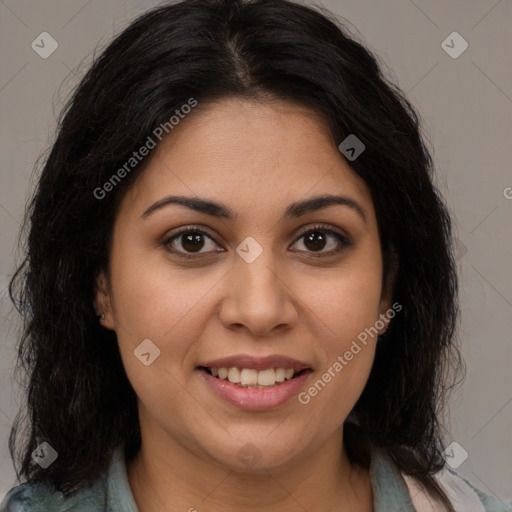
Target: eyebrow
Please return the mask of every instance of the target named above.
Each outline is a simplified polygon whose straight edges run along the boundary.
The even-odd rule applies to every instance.
[[[169,195],[156,202],[144,211],[140,218],[145,219],[157,211],[169,205],[181,205],[197,212],[215,217],[233,220],[237,218],[238,214],[228,206],[211,200],[196,197]],[[365,211],[358,202],[347,196],[325,194],[292,203],[287,207],[283,215],[283,219],[296,218],[311,212],[320,210],[335,205],[340,205],[348,207],[354,211],[366,222],[366,216]]]

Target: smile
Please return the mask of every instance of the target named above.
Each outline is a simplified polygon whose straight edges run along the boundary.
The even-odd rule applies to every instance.
[[[245,368],[240,369],[235,367],[228,368],[224,367],[214,368],[206,368],[206,371],[216,378],[227,381],[240,387],[261,389],[271,387],[284,382],[293,378],[300,373],[291,368],[271,368],[260,370]]]
[[[309,368],[297,371],[290,369],[279,368],[275,369],[271,368],[258,371],[251,369],[239,369],[235,367],[228,368],[224,367],[198,367],[197,369],[213,396],[232,406],[247,411],[268,411],[281,407],[298,395],[305,386],[305,381],[313,371]],[[240,382],[231,382],[229,378],[230,373],[234,381],[240,379]],[[284,381],[278,382],[282,377],[283,369],[285,374]],[[217,376],[212,375],[214,371],[218,372]],[[257,382],[266,382],[271,384],[261,384]],[[242,384],[246,381],[253,384]],[[227,375],[221,379],[220,375]],[[288,372],[289,378],[285,377]]]

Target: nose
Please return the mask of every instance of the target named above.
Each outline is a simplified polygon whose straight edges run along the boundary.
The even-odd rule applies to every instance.
[[[294,293],[283,272],[275,263],[270,250],[265,250],[253,263],[249,263],[240,258],[235,261],[233,269],[229,272],[224,281],[223,299],[220,310],[220,319],[225,328],[232,330],[246,331],[254,336],[267,336],[290,329],[296,324],[298,318],[297,307],[298,299]]]

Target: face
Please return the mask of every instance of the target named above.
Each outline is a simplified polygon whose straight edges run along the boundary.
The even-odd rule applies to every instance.
[[[377,337],[364,330],[377,326],[379,333],[390,304],[382,292],[382,258],[376,219],[369,189],[344,160],[325,123],[316,114],[286,102],[256,102],[228,99],[195,109],[154,152],[147,166],[121,203],[114,225],[110,275],[99,277],[96,307],[106,315],[101,325],[116,332],[123,363],[138,398],[142,437],[155,436],[162,442],[181,447],[203,459],[242,469],[250,458],[258,457],[258,467],[283,467],[304,458],[339,435],[344,421],[364,388],[371,369]],[[197,202],[188,206],[164,200],[170,196],[183,196]],[[197,209],[202,199],[222,206]],[[318,196],[338,196],[338,200],[310,202]],[[239,384],[221,378],[226,372],[218,368],[238,368],[229,371],[229,378]]]

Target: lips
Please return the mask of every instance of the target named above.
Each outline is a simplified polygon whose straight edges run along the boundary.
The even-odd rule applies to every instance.
[[[312,370],[308,363],[283,355],[275,355],[263,357],[255,357],[245,354],[228,357],[203,362],[197,368],[200,374],[209,387],[218,397],[239,408],[250,411],[262,411],[279,407],[289,401],[298,394]],[[263,382],[260,377],[264,377]]]

